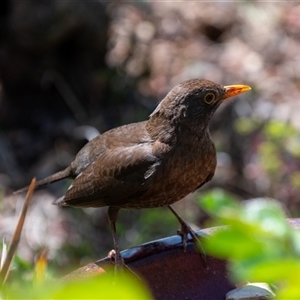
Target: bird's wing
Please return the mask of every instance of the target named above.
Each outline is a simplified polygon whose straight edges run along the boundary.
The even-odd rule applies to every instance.
[[[112,150],[106,151],[102,154],[91,164],[77,176],[64,197],[56,204],[86,207],[117,206],[121,206],[143,195],[148,189],[154,172],[159,165],[159,159],[152,154],[152,149],[150,144],[141,144],[130,147],[120,147]]]

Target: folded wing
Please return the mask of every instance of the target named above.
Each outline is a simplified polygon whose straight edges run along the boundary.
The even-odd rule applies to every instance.
[[[66,205],[84,207],[119,206],[138,198],[145,194],[148,190],[156,170],[160,166],[158,158],[153,155],[151,144],[140,144],[129,147],[119,147],[115,149],[103,152],[98,158],[77,176],[64,197],[60,198],[56,204],[61,205]]]

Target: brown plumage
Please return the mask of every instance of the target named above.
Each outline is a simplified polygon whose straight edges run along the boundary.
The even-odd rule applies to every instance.
[[[194,79],[184,82],[174,87],[160,103],[151,115],[148,121],[130,124],[110,130],[98,136],[84,146],[69,167],[64,170],[37,182],[37,186],[45,185],[64,178],[74,178],[73,182],[65,195],[54,202],[55,205],[85,207],[96,207],[109,206],[108,213],[112,228],[116,254],[116,262],[122,263],[115,236],[115,224],[119,208],[147,208],[167,206],[181,199],[213,178],[216,166],[216,151],[209,133],[208,124],[213,114],[224,99],[251,90],[248,86],[237,85],[225,87],[206,80]],[[182,219],[181,224],[186,225]]]

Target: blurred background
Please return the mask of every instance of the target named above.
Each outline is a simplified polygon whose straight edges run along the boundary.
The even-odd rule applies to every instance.
[[[10,239],[24,200],[24,195],[12,195],[13,191],[28,184],[32,177],[43,178],[68,166],[82,146],[96,135],[116,126],[146,119],[158,103],[174,85],[191,78],[205,78],[224,85],[245,84],[252,86],[252,91],[235,98],[219,108],[209,126],[218,151],[218,166],[214,179],[198,191],[175,204],[177,211],[195,228],[201,227],[207,218],[198,206],[197,200],[209,192],[216,195],[221,191],[241,200],[259,197],[270,197],[280,200],[285,206],[290,216],[299,217],[300,169],[300,5],[292,2],[269,3],[256,1],[224,2],[156,2],[138,1],[134,2],[78,1],[21,1],[3,0],[0,6],[0,237]],[[63,194],[71,183],[66,180],[36,191],[26,222],[18,253],[23,262],[32,262],[40,249],[47,246],[52,266],[65,272],[107,255],[113,246],[105,209],[87,209],[61,208],[51,205],[52,201]],[[117,228],[121,249],[159,238],[175,234],[179,224],[165,207],[148,210],[122,210],[119,216]]]

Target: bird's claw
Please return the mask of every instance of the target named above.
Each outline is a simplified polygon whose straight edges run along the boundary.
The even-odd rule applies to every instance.
[[[200,237],[189,225],[185,223],[186,224],[181,224],[181,229],[177,230],[177,233],[182,237],[182,241],[184,252],[186,252],[187,244],[187,243],[189,239],[188,235],[189,233],[193,242],[200,251],[202,257],[204,262],[206,263],[206,254],[201,242]]]
[[[188,239],[188,231],[187,233],[185,229],[184,231],[182,227],[181,229],[179,229],[177,230],[177,234],[181,236],[182,240],[182,241],[184,252],[186,252],[187,245]]]
[[[113,264],[114,264],[114,274],[118,276],[119,274],[123,274],[124,272],[124,270],[126,270],[130,273],[137,279],[141,281],[141,278],[130,268],[124,263],[124,259],[122,258],[121,254],[117,255],[116,251],[113,248],[110,252],[109,250],[108,256]],[[114,281],[116,281],[115,279]]]
[[[115,270],[116,273],[125,271],[124,270],[124,266],[125,268],[126,266],[122,257],[120,253],[117,253],[113,248],[110,252],[109,250],[108,256],[113,264],[114,264]]]

